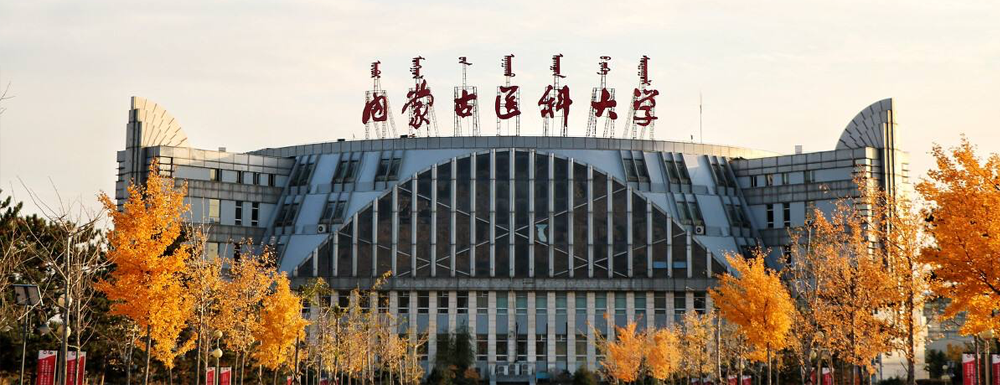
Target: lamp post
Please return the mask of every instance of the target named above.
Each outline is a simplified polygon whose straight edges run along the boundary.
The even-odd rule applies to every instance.
[[[993,337],[993,331],[989,329],[979,333],[979,337],[984,340],[985,350],[985,369],[983,373],[984,377],[984,384],[990,384],[990,373],[991,369],[990,354],[991,341]],[[976,370],[979,370],[978,365]]]
[[[22,353],[19,380],[19,384],[24,385],[24,376],[26,356],[26,349],[28,333],[28,326],[30,322],[30,308],[41,304],[41,298],[39,289],[37,285],[25,284],[14,284],[13,287],[15,291],[16,303],[23,306],[25,310],[24,315],[22,338]]]
[[[214,378],[215,385],[219,385],[221,382],[221,374],[220,359],[223,353],[219,346],[222,335],[221,331],[216,330],[213,335],[216,340],[217,347],[210,353],[216,360],[216,366]]]

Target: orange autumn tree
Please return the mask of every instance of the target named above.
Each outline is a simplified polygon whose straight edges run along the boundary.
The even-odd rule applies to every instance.
[[[606,354],[603,363],[603,369],[608,378],[620,382],[630,383],[636,381],[639,374],[639,370],[643,360],[646,343],[645,338],[636,332],[636,322],[630,322],[624,327],[615,326],[616,336],[614,341],[603,339],[599,342],[599,348]]]
[[[1000,207],[1000,155],[992,154],[984,160],[977,156],[974,147],[964,136],[960,145],[948,151],[937,145],[932,150],[937,167],[928,172],[928,178],[917,184],[917,190],[928,204],[924,211],[927,223],[926,231],[933,237],[933,244],[922,252],[922,260],[932,267],[935,278],[935,292],[952,300],[944,312],[947,318],[966,311],[970,322],[961,332],[967,334],[988,330],[1000,333],[1000,271],[997,267],[1000,260],[1000,217],[997,213]]]
[[[129,184],[127,199],[120,212],[112,199],[102,192],[99,198],[113,220],[114,228],[108,235],[109,247],[107,258],[115,267],[107,279],[99,281],[97,286],[111,302],[111,314],[125,316],[145,333],[145,348],[147,352],[145,382],[149,382],[149,357],[155,357],[169,369],[173,367],[175,357],[191,349],[193,341],[177,342],[192,309],[192,303],[182,279],[191,248],[182,235],[182,216],[189,208],[183,201],[186,194],[186,184],[176,188],[173,179],[159,175],[158,165],[155,160],[150,166],[145,187]]]
[[[238,256],[230,265],[229,280],[223,287],[219,301],[218,328],[225,336],[223,340],[227,348],[238,353],[237,363],[239,367],[239,382],[243,383],[246,361],[258,341],[256,337],[259,333],[263,303],[275,279],[276,273],[271,261],[271,254],[268,250],[258,256],[252,252],[252,244],[248,241],[240,246],[241,250]]]
[[[680,354],[678,336],[675,330],[667,328],[662,328],[651,331],[647,334],[647,344],[644,350],[646,363],[652,377],[660,381],[665,380],[679,370]]]
[[[776,272],[765,265],[766,256],[759,249],[754,252],[754,257],[748,260],[738,255],[727,255],[727,261],[736,270],[737,276],[727,274],[722,276],[718,287],[710,290],[710,294],[722,317],[739,327],[740,332],[755,349],[757,354],[751,356],[759,359],[762,355],[766,357],[768,368],[768,383],[771,383],[771,359],[772,353],[785,347],[795,310],[791,297]]]
[[[252,357],[265,367],[274,371],[276,377],[278,369],[294,361],[295,342],[305,335],[304,328],[308,323],[302,316],[302,300],[291,291],[289,280],[283,273],[277,276],[275,290],[264,298],[260,325],[254,334],[259,344]]]

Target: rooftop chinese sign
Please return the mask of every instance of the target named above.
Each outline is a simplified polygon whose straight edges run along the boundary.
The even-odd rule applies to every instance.
[[[563,72],[563,54],[552,55],[550,67],[552,82],[541,89],[537,105],[544,135],[568,136],[570,113],[574,100],[569,86],[561,83],[567,77]],[[418,56],[411,59],[410,73],[414,85],[405,92],[405,101],[400,112],[406,116],[408,136],[437,136],[438,132],[434,94],[422,71],[426,58]],[[638,85],[634,88],[622,136],[634,138],[652,138],[656,120],[655,105],[659,90],[653,89],[649,74],[649,56],[641,56],[638,66]],[[596,137],[600,126],[603,137],[613,137],[618,116],[615,89],[607,85],[607,75],[611,70],[611,56],[600,56],[598,63],[599,86],[592,88],[585,136]],[[496,135],[520,135],[520,122],[523,109],[521,102],[521,87],[513,83],[515,55],[511,54],[501,58],[503,81],[497,88],[492,110],[496,118]],[[362,113],[362,123],[365,127],[366,138],[388,138],[397,135],[387,90],[381,88],[381,61],[371,63],[372,88],[366,92]],[[468,57],[462,56],[457,59],[462,71],[460,86],[454,86],[453,111],[454,136],[480,135],[478,87],[468,84],[467,73],[472,64]]]

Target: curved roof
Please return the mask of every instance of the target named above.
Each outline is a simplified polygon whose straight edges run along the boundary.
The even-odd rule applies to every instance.
[[[853,149],[869,147],[878,148],[885,148],[891,140],[886,138],[887,132],[886,128],[893,123],[893,101],[890,97],[876,102],[861,110],[846,126],[836,146],[837,149]]]
[[[641,244],[646,244],[651,248],[658,244],[668,247],[679,239],[683,240],[684,236],[689,235],[683,224],[670,215],[669,211],[662,208],[655,202],[648,199],[641,191],[630,189],[626,183],[616,178],[612,175],[596,167],[572,159],[574,164],[570,164],[567,172],[573,173],[574,165],[588,167],[592,170],[593,175],[610,182],[608,192],[626,192],[632,195],[633,199],[643,206],[648,202],[651,213],[654,219],[648,225],[658,230],[650,230],[649,234],[653,237],[647,240],[646,231],[638,230],[635,234],[635,241]],[[291,256],[289,255],[279,255],[279,262],[283,270],[292,270],[296,271],[295,277],[305,277],[312,276],[308,273],[300,272],[299,268],[312,265],[312,256],[326,254],[321,250],[325,249],[329,250],[331,242],[335,242],[335,237],[345,229],[349,229],[347,235],[351,230],[355,222],[367,217],[369,221],[373,220],[371,213],[379,202],[384,199],[392,199],[394,190],[398,188],[407,189],[409,184],[413,183],[423,176],[427,177],[435,167],[440,169],[443,165],[450,170],[450,165],[464,158],[469,158],[471,154],[457,157],[441,162],[415,173],[411,176],[400,180],[400,182],[367,203],[360,209],[346,220],[320,243],[314,246],[308,254]],[[692,251],[696,259],[700,256],[705,256],[709,257],[701,267],[702,271],[698,272],[693,272],[696,276],[699,274],[706,274],[707,269],[711,269],[715,273],[729,268],[728,263],[711,249],[704,244],[697,236],[691,233]],[[383,271],[371,271],[371,262],[368,260],[363,262],[368,271],[363,275],[359,274],[357,277],[380,275]],[[537,154],[540,156],[551,156],[557,159],[565,161],[571,159],[566,157],[554,154]],[[411,271],[403,271],[401,277],[413,276],[418,266],[413,266]],[[424,263],[423,267],[429,266],[432,262],[428,260],[424,260],[419,257],[416,260],[418,264]],[[554,218],[567,214],[572,215],[573,209],[560,213],[552,214]],[[361,226],[367,233],[368,229],[372,229],[372,224],[365,223]],[[636,273],[633,277],[638,278],[646,278],[646,272]],[[611,194],[597,197],[598,200],[607,198],[611,200]],[[507,239],[507,234],[502,235],[497,235],[497,239]],[[643,224],[646,218],[637,219],[637,223]],[[632,246],[633,239],[628,239],[627,244]],[[664,226],[672,226],[672,230],[668,231]],[[342,277],[351,275],[342,273],[338,275]],[[503,149],[496,152],[503,152],[512,150]],[[422,239],[422,242],[430,242],[430,239]],[[356,242],[369,242],[366,240],[356,240]],[[527,151],[517,150],[513,151],[527,153]],[[656,220],[655,218],[663,218],[662,222]],[[532,190],[528,193],[532,195],[536,192]],[[476,153],[477,155],[490,154],[488,153]],[[539,184],[532,183],[531,188]],[[371,233],[366,237],[361,237],[370,239]],[[334,268],[328,266],[329,272]],[[552,247],[559,247],[553,243]],[[555,277],[560,276],[557,271]],[[366,243],[370,246],[374,243]],[[628,236],[632,237],[631,231]],[[690,268],[696,269],[695,265]],[[496,277],[508,277],[505,275],[501,276]],[[431,198],[423,197],[425,200]],[[291,260],[284,260],[289,257]],[[470,165],[470,167],[475,167],[475,165]],[[321,272],[319,276],[324,276]],[[447,209],[446,206],[441,209]],[[528,230],[529,233],[533,231]]]
[[[187,137],[177,120],[161,106],[144,98],[132,96],[131,103],[130,123],[138,123],[141,134],[140,139],[140,146],[145,147],[161,146],[182,147],[189,146]]]

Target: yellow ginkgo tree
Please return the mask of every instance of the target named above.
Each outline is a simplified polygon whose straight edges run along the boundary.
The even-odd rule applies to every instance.
[[[252,356],[263,366],[274,371],[276,377],[278,370],[294,361],[295,344],[298,339],[304,337],[304,329],[308,322],[302,316],[302,299],[291,291],[288,278],[283,274],[278,274],[274,290],[264,298],[260,319],[260,327],[255,330],[255,338],[259,343]]]
[[[120,211],[113,199],[102,193],[99,198],[113,221],[114,228],[108,235],[109,247],[107,258],[115,266],[106,280],[102,280],[96,285],[111,302],[111,314],[128,317],[145,335],[144,347],[147,353],[144,383],[148,383],[150,357],[155,357],[171,370],[174,365],[174,358],[193,348],[193,339],[180,343],[179,338],[192,310],[192,300],[183,283],[183,276],[192,246],[182,236],[183,220],[182,216],[189,208],[184,202],[186,184],[176,187],[173,179],[159,174],[157,161],[150,165],[145,187],[130,183],[127,189],[127,199]]]
[[[771,384],[771,355],[786,346],[788,334],[791,326],[795,308],[791,298],[777,273],[765,265],[765,255],[758,249],[753,258],[746,259],[739,255],[727,255],[727,260],[734,269],[737,275],[723,275],[717,288],[711,290],[710,294],[722,317],[739,327],[741,333],[754,348],[757,354],[752,354],[751,358],[765,357],[768,367],[768,383]]]
[[[644,356],[644,352],[646,345],[645,337],[636,332],[636,322],[630,322],[624,327],[615,326],[616,334],[615,340],[611,341],[601,338],[598,346],[606,356],[603,362],[603,370],[608,378],[618,382],[631,383],[637,380],[639,375]]]

